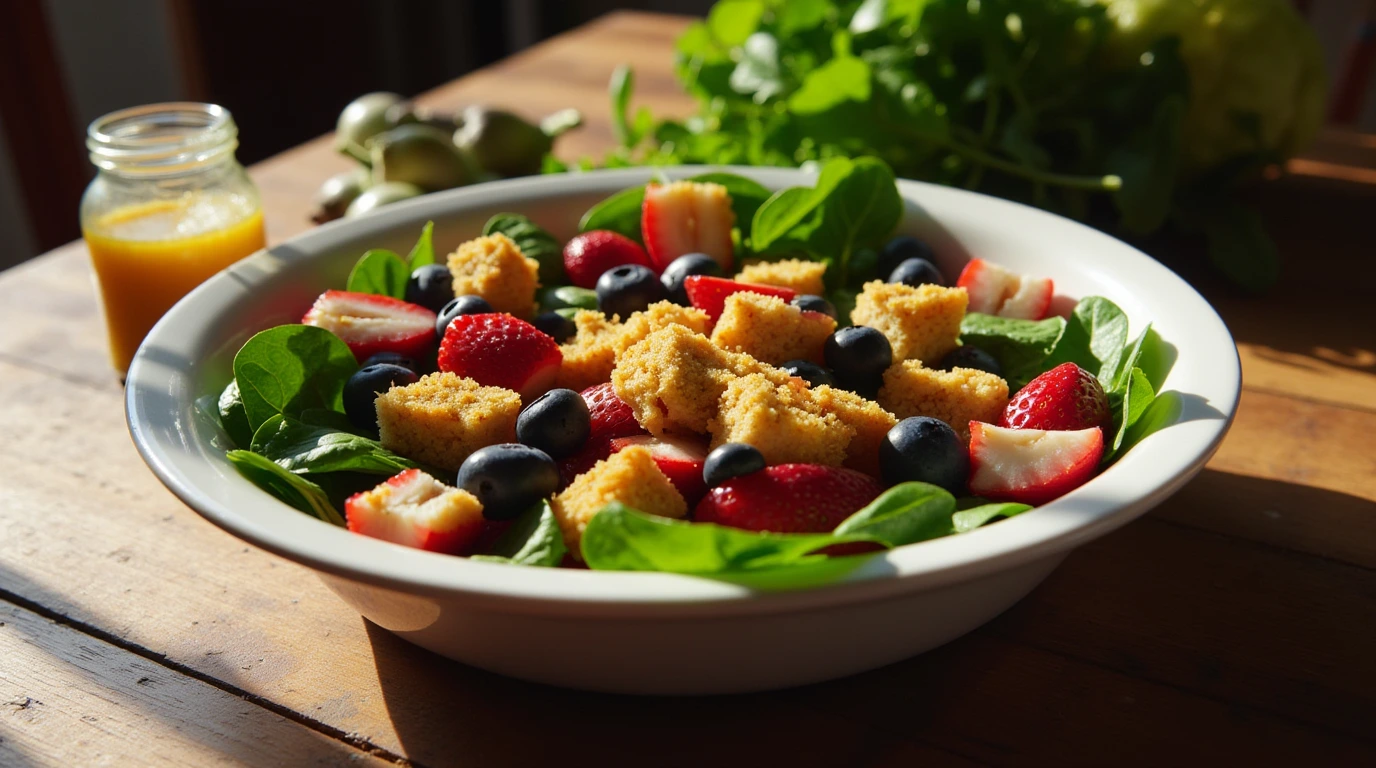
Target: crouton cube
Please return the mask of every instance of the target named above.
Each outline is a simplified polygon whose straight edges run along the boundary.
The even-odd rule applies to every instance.
[[[834,413],[840,421],[854,430],[854,434],[847,448],[843,466],[875,476],[879,475],[879,453],[880,445],[889,431],[897,422],[897,418],[877,403],[852,392],[823,385],[809,389],[811,399],[823,412]]]
[[[642,446],[632,446],[619,451],[580,475],[563,491],[552,498],[551,507],[570,553],[581,562],[581,538],[590,520],[609,503],[618,502],[645,513],[670,518],[683,518],[688,514],[687,504],[668,478],[657,466],[650,451]]]
[[[538,262],[523,255],[516,244],[505,235],[498,233],[467,241],[447,257],[447,265],[453,278],[453,289],[456,296],[475,295],[482,297],[498,312],[505,312],[521,318],[529,318],[534,314],[536,290],[538,286]]]
[[[668,301],[661,301],[650,305],[646,310],[634,313],[622,323],[622,327],[613,344],[615,351],[618,356],[630,347],[642,340],[655,331],[671,325],[680,325],[695,333],[706,334],[709,323],[709,319],[706,313],[697,308],[681,306]]]
[[[732,379],[723,390],[717,415],[710,424],[713,447],[732,442],[747,443],[757,448],[769,464],[804,463],[838,466],[845,461],[848,445],[856,431],[833,413],[827,413],[816,407],[804,382],[793,380],[781,386],[758,373]]]
[[[786,259],[781,261],[748,263],[735,278],[740,282],[788,288],[800,294],[822,295],[825,291],[823,278],[826,268],[826,263],[799,259]]]
[[[426,375],[413,384],[393,387],[375,399],[382,446],[419,462],[450,471],[456,471],[468,455],[485,446],[514,440],[516,419],[521,407],[521,398],[516,392],[498,387],[483,386],[472,380],[447,372]]]
[[[865,284],[851,315],[852,323],[877,328],[891,343],[894,362],[911,359],[934,364],[956,347],[962,321],[969,300],[965,289],[926,285],[915,288],[905,285],[872,281]]]
[[[947,371],[929,369],[914,359],[892,365],[884,374],[884,382],[878,394],[878,403],[901,419],[916,416],[929,416],[945,421],[968,443],[969,437],[969,421],[996,423],[1008,403],[1009,391],[1006,381],[996,375],[973,369],[957,368]]]
[[[776,297],[749,292],[738,292],[727,297],[724,310],[711,335],[712,342],[726,350],[748,354],[760,361],[775,365],[797,359],[821,362],[824,344],[836,327],[835,319],[819,312],[805,312]]]
[[[573,316],[577,334],[561,346],[562,360],[558,378],[558,386],[579,391],[586,388],[609,380],[616,358],[616,342],[623,329],[621,324],[614,319],[609,319],[599,311],[589,310],[580,310]]]

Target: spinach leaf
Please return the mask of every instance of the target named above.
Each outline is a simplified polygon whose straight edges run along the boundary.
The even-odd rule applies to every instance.
[[[892,487],[875,500],[843,521],[833,532],[837,535],[864,535],[891,547],[942,537],[953,533],[952,516],[956,509],[956,499],[948,492],[936,486],[917,482],[907,482]]]
[[[356,359],[345,343],[327,330],[309,325],[284,325],[262,331],[248,340],[235,356],[233,368],[250,430],[255,430],[277,413],[294,416],[309,408],[323,408],[342,411],[342,391],[345,381],[359,368]]]
[[[241,448],[249,446],[253,434],[239,389],[238,385],[236,380],[231,380],[222,392],[217,401],[217,409],[220,423],[229,437],[236,446]]]
[[[348,278],[345,290],[349,291],[387,296],[398,299],[404,299],[406,285],[411,271],[403,260],[394,252],[383,249],[374,249],[366,252],[355,265]]]
[[[299,415],[299,420],[306,425],[330,429],[334,431],[347,432],[359,434],[360,430],[350,421],[347,415],[341,412],[323,408],[309,408],[303,410]]]
[[[628,65],[620,65],[614,71],[609,82],[609,90],[612,106],[612,118],[614,134],[619,144],[628,149],[634,147],[638,142],[639,137],[635,134],[627,118],[630,99],[634,88],[634,72]]]
[[[596,293],[592,290],[569,285],[548,287],[542,291],[540,303],[545,310],[557,310],[566,308],[596,310],[598,306]]]
[[[513,240],[524,256],[534,259],[539,263],[539,279],[542,284],[555,285],[565,281],[562,251],[563,245],[547,231],[535,224],[524,215],[513,213],[498,213],[487,221],[483,230],[483,235],[489,235],[499,232]]]
[[[713,5],[707,16],[707,28],[716,42],[723,46],[729,47],[742,44],[757,27],[765,11],[765,3],[761,0],[720,0]]]
[[[1048,355],[1064,333],[1066,322],[1063,318],[1054,316],[1038,321],[1007,318],[978,313],[968,313],[962,321],[960,341],[991,354],[1000,363],[1011,390],[1015,391],[1047,369],[1044,364]]]
[[[598,203],[585,213],[579,224],[579,231],[607,230],[619,233],[637,242],[643,242],[641,230],[641,212],[645,191],[644,186],[625,189]]]
[[[1115,393],[1114,422],[1116,428],[1110,444],[1105,452],[1104,461],[1108,462],[1118,457],[1124,449],[1123,445],[1131,427],[1141,419],[1156,398],[1151,383],[1140,368],[1134,367],[1130,370],[1126,383],[1120,391]]]
[[[1111,390],[1119,372],[1124,351],[1128,343],[1128,318],[1117,305],[1102,297],[1092,296],[1081,300],[1075,308],[1064,332],[1045,362],[1046,370],[1069,361],[1075,363],[1097,377],[1106,390]]]
[[[1131,345],[1126,348],[1120,358],[1117,370],[1110,385],[1105,387],[1110,391],[1125,391],[1149,341],[1153,338],[1153,331],[1150,323]]]
[[[952,521],[956,533],[965,533],[980,527],[996,519],[1012,517],[1032,509],[1030,505],[1014,503],[989,503],[956,512],[953,516]]]
[[[470,559],[522,565],[556,567],[561,563],[567,551],[560,528],[548,501],[541,500],[514,521],[511,527],[500,536],[494,546],[494,555],[475,555]]]
[[[1118,442],[1117,455],[1121,456],[1147,436],[1175,422],[1183,410],[1184,398],[1176,391],[1166,391],[1156,397],[1126,431],[1125,436]]]
[[[227,453],[226,457],[247,480],[286,504],[329,523],[341,526],[345,525],[345,519],[332,505],[321,487],[301,476],[290,472],[257,453],[245,450],[235,450]]]
[[[417,268],[437,262],[433,242],[433,221],[428,221],[422,229],[421,234],[406,259],[409,268],[413,271]]]
[[[311,425],[277,414],[265,422],[253,435],[252,450],[290,472],[304,474],[349,471],[372,474],[391,475],[419,465],[410,460],[386,449],[377,441],[354,434]]]

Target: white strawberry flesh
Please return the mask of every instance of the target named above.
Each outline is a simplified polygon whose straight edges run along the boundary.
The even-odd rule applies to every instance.
[[[1103,453],[1103,434],[1099,427],[1074,431],[1055,431],[1003,428],[980,422],[970,422],[971,473],[969,487],[972,494],[999,501],[1011,501],[1034,505],[1044,504],[1080,486],[1093,477]]]
[[[662,271],[677,258],[690,253],[704,253],[719,263],[727,274],[731,272],[733,261],[732,229],[735,219],[729,194],[721,185],[699,182],[680,181],[667,184],[651,184],[647,186],[642,209],[642,238],[649,256],[657,271]]]
[[[706,493],[707,489],[703,475],[703,469],[707,452],[706,447],[697,442],[676,438],[640,435],[628,437],[616,438],[611,441],[611,452],[615,453],[629,446],[643,446],[649,450],[656,465],[669,479],[691,507]]]
[[[1040,320],[1048,316],[1054,292],[1054,282],[1050,279],[1021,276],[1016,289],[1004,302],[997,312],[1000,317],[1033,320]]]
[[[394,352],[409,357],[423,357],[435,340],[435,313],[424,307],[390,297],[363,293],[331,290],[321,294],[301,322],[323,328],[333,333],[346,343],[360,361],[380,352]]]
[[[409,547],[450,554],[465,554],[483,530],[484,520],[479,502],[467,492],[447,486],[417,468],[402,472],[370,490],[355,494],[346,501],[345,510],[349,531]]]
[[[965,289],[969,297],[967,311],[1013,318],[1038,320],[1046,317],[1049,313],[1054,291],[1054,282],[1047,278],[1032,277],[1018,274],[982,259],[973,259],[964,268],[957,281],[957,286]]]

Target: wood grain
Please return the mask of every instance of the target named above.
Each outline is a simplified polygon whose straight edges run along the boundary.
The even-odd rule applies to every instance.
[[[0,602],[0,764],[9,767],[125,765],[176,768],[196,766],[394,766],[394,761],[381,759],[226,692],[6,602]]]

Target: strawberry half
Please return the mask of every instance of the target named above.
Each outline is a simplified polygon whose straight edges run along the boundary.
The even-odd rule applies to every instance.
[[[1013,318],[1037,320],[1045,318],[1049,313],[1054,293],[1054,284],[1051,279],[1030,277],[1017,274],[982,259],[973,259],[965,267],[958,278],[957,287],[965,288],[969,297],[968,311]]]
[[[719,263],[724,272],[730,273],[733,263],[732,228],[735,222],[730,196],[725,187],[717,184],[686,181],[679,181],[668,184],[647,184],[642,210],[642,237],[656,273],[661,272],[674,260],[689,253],[704,253]]]
[[[691,305],[706,312],[714,324],[723,312],[727,297],[735,293],[746,291],[780,298],[787,303],[798,294],[790,289],[779,287],[744,283],[725,278],[695,275],[687,277],[684,281],[684,286]]]
[[[1047,503],[1082,485],[1093,477],[1103,453],[1103,431],[1098,427],[1074,431],[1053,431],[1029,429],[1010,429],[972,421],[970,450],[971,462],[970,493],[998,501],[1009,501],[1035,505]]]
[[[563,264],[571,283],[576,286],[589,289],[595,288],[599,277],[608,270],[618,266],[631,264],[654,268],[649,257],[640,245],[619,233],[603,230],[594,230],[576,236],[568,241],[563,250]]]
[[[301,323],[323,328],[332,332],[347,344],[358,360],[362,361],[381,352],[392,352],[408,358],[425,358],[432,347],[435,337],[436,314],[425,307],[381,295],[334,290],[329,290],[319,296],[303,318]]]
[[[1007,405],[999,422],[1000,427],[1019,429],[1060,430],[1081,430],[1093,427],[1108,428],[1111,414],[1108,397],[1096,377],[1072,362],[1060,365],[1036,377],[1020,390]]]
[[[606,382],[585,389],[580,393],[590,412],[591,422],[589,441],[603,440],[647,434],[646,430],[638,423],[630,406],[619,398],[610,382]]]
[[[659,438],[646,435],[617,438],[611,441],[612,454],[629,446],[640,445],[649,450],[656,465],[668,478],[683,497],[690,507],[696,504],[707,492],[703,469],[707,452],[706,446],[693,441],[671,438]]]
[[[529,323],[504,313],[485,313],[459,316],[450,323],[441,342],[437,362],[440,370],[472,379],[483,385],[501,387],[519,392],[526,403],[553,387],[562,361],[562,353],[554,339]]]
[[[1054,293],[1054,282],[1049,278],[1040,278],[1021,276],[1015,290],[997,311],[999,316],[1010,318],[1033,320],[1041,320],[1049,315]]]
[[[612,453],[612,439],[602,437],[590,438],[581,450],[573,455],[558,461],[561,483],[560,490],[568,486],[573,480],[593,467],[596,463],[609,457]]]
[[[856,471],[835,467],[806,464],[783,464],[767,467],[760,471],[731,479],[712,488],[697,506],[694,519],[748,530],[784,533],[818,533],[831,531],[845,519],[877,498],[884,488],[874,478]]]
[[[429,551],[455,555],[468,553],[486,528],[481,506],[473,496],[462,490],[444,485],[419,469],[407,469],[372,489],[352,495],[345,503],[345,513],[349,531],[394,543]]]

